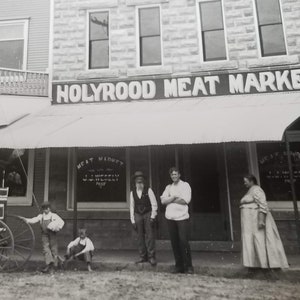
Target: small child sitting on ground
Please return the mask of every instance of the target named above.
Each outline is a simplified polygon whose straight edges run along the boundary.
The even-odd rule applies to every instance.
[[[93,242],[88,238],[86,233],[86,229],[79,229],[78,233],[79,237],[78,237],[67,246],[67,252],[65,256],[66,261],[67,261],[72,258],[81,260],[86,262],[88,271],[92,271],[91,264],[94,248]]]

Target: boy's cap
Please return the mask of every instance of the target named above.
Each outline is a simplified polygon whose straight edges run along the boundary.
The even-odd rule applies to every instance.
[[[41,208],[44,209],[50,208],[51,206],[49,202],[45,202],[41,204]]]

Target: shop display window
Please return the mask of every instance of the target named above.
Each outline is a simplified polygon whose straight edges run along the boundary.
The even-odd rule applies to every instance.
[[[292,201],[292,196],[289,171],[286,146],[285,143],[279,143],[257,143],[256,145],[257,159],[260,183],[266,194],[268,201]],[[290,143],[290,148],[294,180],[297,199],[300,199],[300,142]]]
[[[8,205],[22,205],[31,204],[33,172],[33,152],[28,150],[22,149],[0,149],[0,182],[1,186],[9,188],[8,197]]]
[[[78,148],[76,155],[76,196],[78,204],[112,203],[126,203],[126,152],[124,148]]]

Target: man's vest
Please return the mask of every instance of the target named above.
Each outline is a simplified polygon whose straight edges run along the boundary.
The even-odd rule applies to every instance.
[[[133,192],[134,206],[134,212],[140,214],[144,214],[148,212],[152,211],[152,208],[150,199],[148,193],[148,189],[150,188],[144,188],[141,195],[141,198],[138,197],[136,190],[136,188],[134,188],[132,192]]]

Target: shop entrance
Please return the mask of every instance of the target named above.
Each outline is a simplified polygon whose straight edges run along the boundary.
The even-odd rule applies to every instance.
[[[230,232],[228,210],[228,204],[226,182],[226,173],[223,146],[214,144],[206,144],[204,145],[194,145],[154,147],[152,150],[152,186],[161,195],[167,184],[171,183],[168,172],[169,168],[176,165],[181,170],[182,176],[182,180],[186,181],[191,185],[192,191],[192,200],[190,205],[191,225],[191,240],[200,241],[225,241],[230,239]],[[164,215],[165,208],[159,204],[160,215],[159,213],[158,239],[168,239],[167,225]]]

